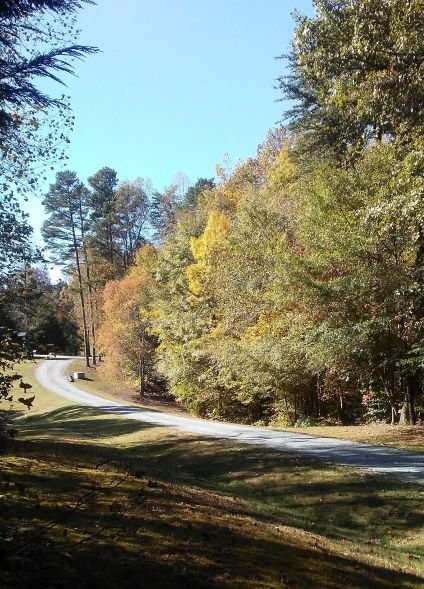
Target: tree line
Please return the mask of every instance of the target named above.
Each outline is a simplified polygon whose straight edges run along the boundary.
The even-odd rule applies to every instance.
[[[352,423],[363,420],[413,424],[423,418],[424,240],[424,25],[422,0],[343,0],[338,3],[316,0],[314,17],[298,15],[286,73],[277,80],[282,97],[292,101],[281,126],[270,131],[254,156],[230,169],[218,165],[215,179],[200,178],[192,187],[172,185],[158,193],[145,180],[118,183],[116,171],[103,167],[83,184],[72,171],[61,171],[43,199],[48,218],[42,230],[51,254],[66,267],[70,277],[64,292],[73,305],[73,315],[88,363],[101,354],[106,358],[101,368],[109,377],[128,382],[141,393],[169,393],[200,416],[256,423],[309,424],[320,422]]]
[[[165,204],[157,243],[142,247],[129,274],[104,286],[105,310],[101,328],[103,349],[109,358],[108,370],[117,377],[133,381],[156,382],[159,374],[175,397],[198,415],[249,422],[312,423],[319,420],[349,423],[366,419],[413,424],[423,417],[423,368],[424,154],[423,147],[424,69],[423,3],[417,0],[365,0],[334,2],[316,0],[314,18],[297,15],[293,42],[288,56],[289,72],[278,79],[284,97],[293,101],[283,126],[271,132],[254,156],[231,170],[217,169],[217,181],[191,191],[185,202]]]

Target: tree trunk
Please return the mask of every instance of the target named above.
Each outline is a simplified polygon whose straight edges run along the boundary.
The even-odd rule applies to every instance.
[[[139,362],[140,382],[140,396],[144,398],[145,392],[145,333],[143,327],[141,338],[141,345],[139,353]]]
[[[345,423],[345,415],[344,400],[343,395],[341,392],[337,397],[337,411],[338,419],[343,426]]]
[[[83,324],[84,342],[85,355],[86,361],[86,366],[90,368],[90,348],[89,337],[87,327],[86,315],[82,281],[78,247],[75,231],[75,226],[74,228],[72,217],[71,218],[72,226],[73,242],[74,250],[76,261],[78,281],[79,287],[79,291],[82,313]]]
[[[404,397],[403,406],[401,412],[401,421],[410,425],[415,425],[416,421],[415,401],[420,391],[420,370],[407,375],[404,391]],[[418,239],[415,264],[416,268],[416,277],[421,287],[424,281],[424,228],[422,224],[418,225]],[[415,319],[417,322],[423,319],[424,309],[423,298],[421,297],[415,307]]]
[[[406,385],[404,391],[404,398],[403,405],[401,411],[401,417],[399,423],[407,424],[411,425],[415,425],[416,420],[415,409],[415,398],[418,391],[419,385],[418,379],[416,375],[412,374],[407,377],[406,381]]]
[[[96,341],[95,318],[93,303],[92,289],[90,275],[90,270],[88,258],[87,249],[85,243],[85,239],[84,222],[81,199],[79,205],[80,229],[83,253],[86,272],[87,285],[88,289],[89,312],[90,320],[90,325],[92,341],[92,357],[93,365],[96,365]]]
[[[391,425],[395,425],[397,423],[398,415],[398,411],[396,405],[392,402],[390,403],[391,411]]]
[[[114,251],[113,253],[113,237],[112,220],[111,215],[110,213],[108,217],[107,230],[107,240],[108,244],[107,246],[109,251],[108,252],[109,261],[110,261],[113,266]]]
[[[95,317],[93,301],[93,290],[91,285],[90,272],[85,244],[83,247],[85,261],[86,275],[88,291],[89,311],[92,342],[92,357],[93,365],[96,365],[96,338]]]
[[[317,417],[320,418],[321,416],[321,402],[322,386],[322,382],[321,375],[318,375],[316,383],[316,392],[317,412]]]

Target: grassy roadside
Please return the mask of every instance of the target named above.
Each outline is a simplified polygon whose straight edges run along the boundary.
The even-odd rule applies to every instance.
[[[331,437],[375,444],[417,452],[424,453],[424,426],[393,426],[386,424],[369,424],[371,425],[347,426],[317,426],[294,428],[283,428],[287,431],[292,431],[298,433],[304,433],[317,436]]]
[[[124,382],[107,381],[103,376],[101,369],[92,366],[89,368],[86,367],[85,360],[77,359],[70,364],[66,372],[70,374],[77,371],[86,373],[86,379],[81,381],[76,380],[73,384],[82,390],[101,395],[106,398],[113,400],[118,400],[136,404],[141,407],[179,414],[187,414],[184,408],[176,402],[165,400],[159,397],[155,398],[146,396],[142,398]]]
[[[34,386],[39,391],[34,409],[16,414],[19,436],[3,447],[0,480],[1,511],[0,550],[3,585],[25,587],[147,587],[194,587],[265,588],[288,587],[297,589],[351,587],[373,588],[421,587],[424,580],[423,489],[341,467],[333,467],[295,456],[181,433],[108,415],[61,399]]]
[[[35,394],[35,399],[30,411],[17,401],[17,397],[25,396],[20,388],[16,385],[13,391],[14,401],[11,403],[4,401],[0,401],[0,411],[7,411],[12,413],[17,412],[23,417],[26,413],[32,415],[46,411],[51,411],[57,408],[63,407],[71,403],[42,387],[35,378],[35,373],[37,366],[44,361],[42,360],[23,361],[16,365],[14,372],[22,376],[23,381],[30,384],[32,388],[27,393],[26,397],[30,397]]]
[[[424,452],[424,426],[394,426],[383,424],[374,424],[370,425],[350,426],[318,426],[294,428],[286,427],[276,427],[272,429],[278,429],[311,435],[326,437],[332,437],[349,440],[369,443],[418,452]],[[123,383],[108,382],[102,379],[101,372],[90,369],[87,374],[89,380],[74,383],[80,388],[113,399],[124,399],[128,402],[135,402],[139,405],[169,412],[184,412],[183,408],[174,403],[148,402],[147,398],[143,401]],[[86,371],[84,360],[77,360],[71,364],[69,371]]]

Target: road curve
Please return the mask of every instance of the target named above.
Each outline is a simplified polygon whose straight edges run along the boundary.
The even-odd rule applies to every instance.
[[[185,417],[141,408],[137,406],[109,400],[93,394],[82,391],[68,381],[65,375],[66,368],[73,359],[57,359],[45,361],[37,367],[36,378],[43,387],[65,398],[83,405],[95,407],[102,411],[115,414],[129,419],[141,421],[161,426],[176,428],[186,432],[244,443],[260,445],[281,451],[286,451],[304,454],[317,459],[365,469],[407,481],[424,485],[424,455],[375,445],[267,429],[263,428]]]

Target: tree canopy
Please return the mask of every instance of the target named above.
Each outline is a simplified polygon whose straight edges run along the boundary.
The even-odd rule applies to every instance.
[[[340,156],[350,149],[361,148],[373,140],[379,140],[384,136],[410,141],[415,137],[422,136],[424,120],[423,104],[424,98],[424,28],[422,0],[343,0],[336,2],[329,0],[314,0],[315,16],[307,17],[295,14],[296,25],[289,58],[289,73],[280,77],[278,81],[284,97],[294,101],[294,105],[286,114],[293,128],[302,138],[309,151],[330,149]]]
[[[64,76],[74,73],[74,60],[96,52],[96,48],[78,45],[75,24],[76,11],[92,0],[4,0],[0,6],[0,242],[0,397],[9,397],[14,378],[11,371],[16,361],[27,355],[22,338],[17,339],[12,310],[4,305],[10,298],[10,279],[23,268],[24,272],[39,256],[32,248],[31,240],[32,230],[19,204],[19,198],[26,198],[35,192],[39,178],[43,177],[42,170],[65,158],[64,147],[68,141],[65,129],[72,127],[73,120],[66,96],[51,96],[40,89],[39,82],[46,78],[64,86]],[[49,319],[54,321],[54,312]]]
[[[62,197],[58,201],[54,185],[45,200],[51,220],[43,229],[51,247],[56,245],[73,269],[70,290],[78,294],[86,343],[96,341],[106,360],[102,368],[109,377],[127,381],[142,394],[162,387],[197,415],[254,423],[301,424],[319,422],[351,423],[370,420],[412,424],[423,419],[424,353],[424,277],[423,0],[316,0],[314,17],[297,16],[288,73],[278,79],[284,97],[293,100],[286,115],[290,125],[271,130],[254,155],[231,169],[218,165],[216,179],[199,178],[191,187],[185,174],[178,174],[174,182],[158,193],[144,179],[120,182],[114,168],[105,167],[91,175],[85,188],[70,171],[59,177]],[[73,217],[77,220],[72,254],[68,244]],[[63,202],[68,213],[59,221]]]

